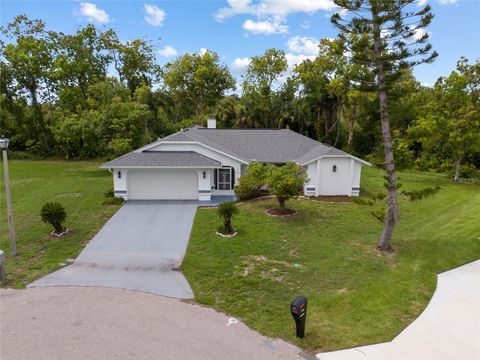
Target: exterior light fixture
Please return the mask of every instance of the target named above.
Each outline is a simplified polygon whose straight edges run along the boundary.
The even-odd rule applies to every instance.
[[[207,178],[206,177],[206,173],[207,172],[203,171],[203,179]]]
[[[121,171],[118,171],[118,179],[121,179],[122,173],[121,175]]]
[[[333,165],[332,170],[334,172],[338,171],[337,170],[337,166],[335,165]]]
[[[7,150],[9,145],[10,140],[7,138],[6,138],[2,135],[0,138],[0,148],[3,150]]]

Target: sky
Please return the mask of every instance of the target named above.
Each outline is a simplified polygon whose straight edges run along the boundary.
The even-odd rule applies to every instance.
[[[290,66],[316,55],[318,39],[336,37],[337,31],[330,22],[332,11],[332,0],[175,0],[163,1],[121,0],[98,1],[94,0],[56,0],[52,1],[30,0],[0,0],[0,22],[2,26],[12,21],[15,16],[25,14],[31,18],[44,20],[49,30],[73,33],[76,29],[91,22],[101,29],[114,28],[122,41],[140,38],[151,40],[157,49],[157,63],[163,64],[186,52],[201,52],[207,49],[218,53],[222,62],[228,65],[237,79],[243,74],[252,56],[260,55],[267,49],[272,47],[284,49]],[[432,64],[424,64],[415,68],[414,73],[418,80],[426,85],[432,85],[439,76],[446,76],[455,69],[456,62],[462,55],[473,61],[480,58],[480,0],[418,0],[419,6],[427,2],[431,4],[435,18],[427,29],[431,36],[430,41],[440,57]]]

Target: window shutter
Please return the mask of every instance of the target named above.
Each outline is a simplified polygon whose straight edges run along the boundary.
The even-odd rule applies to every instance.
[[[218,183],[217,185],[218,179],[218,170],[216,169],[214,169],[214,189],[217,190],[218,188]]]
[[[232,166],[231,171],[231,188],[233,191],[235,184],[235,170]]]

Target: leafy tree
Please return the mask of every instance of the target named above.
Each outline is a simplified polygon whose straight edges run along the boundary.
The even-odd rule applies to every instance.
[[[32,110],[32,119],[30,136],[38,142],[43,151],[48,151],[49,133],[43,118],[42,110],[39,104],[39,97],[47,97],[51,94],[49,85],[50,81],[52,58],[52,43],[49,34],[45,29],[45,23],[40,20],[30,20],[24,14],[16,17],[13,21],[0,29],[3,35],[8,39],[13,41],[8,43],[0,42],[0,52],[2,59],[2,69],[11,80],[12,82],[9,87],[10,94],[25,94],[30,102]],[[3,86],[4,90],[7,88]]]
[[[49,202],[44,204],[42,208],[40,213],[42,221],[52,225],[56,234],[60,234],[65,231],[63,224],[65,222],[67,215],[66,211],[62,204],[57,202]]]
[[[234,127],[237,123],[238,119],[238,100],[236,96],[232,95],[221,99],[216,106],[214,110],[214,116],[217,121],[217,127],[222,128],[230,128]]]
[[[319,140],[335,145],[338,143],[340,132],[340,113],[347,94],[349,86],[349,82],[346,76],[347,69],[343,54],[339,49],[339,40],[322,39],[319,45],[319,55],[313,60],[307,60],[295,67],[295,74],[298,78],[301,85],[301,92],[303,99],[310,106],[314,113],[315,118],[316,136]]]
[[[85,27],[79,29],[74,35],[50,33],[55,43],[54,47],[56,52],[53,67],[52,76],[56,83],[57,90],[63,98],[68,97],[68,93],[71,93],[69,108],[75,111],[80,101],[86,102],[88,96],[87,91],[88,87],[97,82],[105,79],[109,62],[109,57],[106,51],[103,36],[93,25],[90,24]]]
[[[214,107],[225,95],[226,91],[230,90],[235,88],[235,82],[227,66],[219,63],[219,56],[214,52],[208,51],[203,54],[192,54],[188,53],[165,65],[163,76],[164,83],[166,90],[173,99],[175,103],[184,109],[191,109],[191,111],[186,117],[193,115],[198,116],[202,116],[206,114],[209,109]]]
[[[234,202],[224,202],[219,205],[217,209],[217,213],[220,218],[221,218],[223,222],[223,226],[220,230],[221,233],[226,234],[232,234],[234,231],[231,222],[232,217],[236,214],[238,214],[239,211]]]
[[[480,153],[480,62],[470,65],[467,59],[463,58],[457,63],[457,70],[453,72],[446,78],[440,78],[436,83],[429,97],[429,101],[425,107],[422,115],[410,130],[410,135],[422,144],[423,157],[433,157],[440,161],[445,160],[454,164],[454,174],[453,179],[456,183],[460,179],[462,161],[469,156]]]
[[[398,220],[399,211],[397,197],[397,180],[394,161],[393,144],[388,101],[388,88],[397,77],[401,70],[422,63],[430,63],[437,57],[437,53],[432,51],[431,45],[427,43],[429,35],[424,29],[428,26],[433,18],[430,5],[426,5],[419,10],[415,0],[333,0],[341,11],[333,15],[332,21],[340,31],[339,37],[345,44],[347,49],[351,54],[351,61],[356,64],[363,64],[366,69],[372,69],[375,76],[374,84],[378,91],[379,104],[385,159],[385,167],[387,175],[387,186],[388,190],[387,207],[383,231],[377,245],[378,250],[391,250],[391,242],[394,226]]]
[[[151,44],[144,40],[137,39],[123,43],[119,41],[117,35],[110,29],[105,35],[105,41],[112,57],[114,66],[118,73],[121,82],[125,83],[133,96],[137,88],[143,84],[149,86],[159,81],[161,69],[155,62],[156,56],[155,49]]]
[[[243,81],[243,90],[244,96],[249,103],[254,103],[255,111],[249,111],[248,116],[252,118],[248,123],[255,123],[255,126],[259,126],[267,128],[271,127],[276,122],[273,116],[272,95],[274,91],[273,87],[287,69],[287,62],[284,51],[272,48],[265,51],[262,56],[256,56],[252,58]],[[247,103],[247,109],[250,108]]]
[[[286,201],[295,196],[301,195],[303,192],[303,188],[308,178],[304,168],[293,162],[288,163],[280,166],[272,166],[269,170],[266,176],[266,181],[270,190],[277,198],[279,203],[280,209],[284,210]]]

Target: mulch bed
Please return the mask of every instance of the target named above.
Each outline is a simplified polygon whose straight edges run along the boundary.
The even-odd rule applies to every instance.
[[[293,216],[297,215],[297,211],[296,211],[292,209],[286,209],[274,208],[272,209],[266,210],[266,214],[270,216],[281,217]]]
[[[312,200],[318,201],[329,202],[351,202],[351,197],[347,196],[310,196],[309,198]]]

